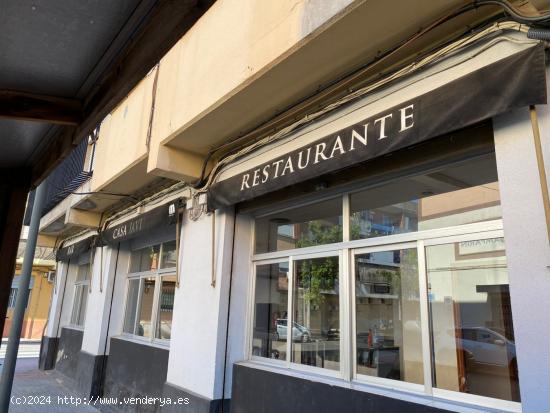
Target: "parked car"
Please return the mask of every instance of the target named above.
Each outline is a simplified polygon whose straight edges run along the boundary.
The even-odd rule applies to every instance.
[[[338,340],[340,337],[340,332],[339,328],[330,328],[327,332],[327,340]]]
[[[294,341],[309,342],[311,341],[311,333],[308,328],[297,323],[293,322],[292,334],[292,338]],[[276,340],[287,340],[288,321],[287,319],[276,319]]]
[[[462,348],[468,355],[472,361],[478,364],[502,367],[508,367],[511,363],[515,363],[516,357],[515,343],[499,333],[485,327],[464,327],[457,333]]]

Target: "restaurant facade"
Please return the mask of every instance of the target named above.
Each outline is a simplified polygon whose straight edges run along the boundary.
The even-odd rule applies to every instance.
[[[392,63],[403,43],[392,39],[391,55],[377,50],[376,73],[368,76],[346,60],[341,63],[351,74],[344,78],[332,73],[328,87],[311,95],[317,103],[278,111],[275,117],[292,112],[283,123],[269,128],[254,112],[272,112],[275,107],[261,82],[274,82],[273,101],[295,89],[290,72],[298,60],[316,76],[312,51],[329,58],[328,65],[347,49],[338,41],[355,39],[346,28],[378,10],[366,2],[300,2],[299,11],[279,5],[270,10],[248,1],[244,17],[259,16],[257,37],[244,37],[254,58],[242,64],[254,72],[247,80],[231,78],[233,67],[226,68],[233,90],[200,116],[179,105],[195,93],[190,80],[199,68],[184,66],[191,49],[208,44],[203,36],[235,13],[231,1],[219,1],[100,126],[97,139],[90,140],[88,161],[95,164],[91,180],[42,218],[42,237],[56,240],[58,266],[49,319],[42,342],[40,366],[63,374],[86,397],[160,397],[162,404],[116,407],[131,411],[250,412],[445,412],[544,412],[547,391],[550,284],[550,208],[548,194],[550,111],[547,106],[546,46],[540,34],[523,20],[504,17],[495,5],[484,14],[475,8],[450,13],[436,37]],[[297,18],[303,30],[290,48],[262,69],[259,49],[272,43],[264,37],[288,32]],[[198,107],[221,86],[207,83],[209,72],[197,78],[203,81]],[[248,125],[255,125],[231,140],[221,132]],[[429,12],[411,26],[428,27]],[[236,50],[234,35],[228,35],[226,48]],[[459,29],[444,25],[466,16]],[[214,151],[211,140],[217,132],[220,142]],[[438,13],[433,2],[419,2]],[[291,83],[277,84],[277,75]],[[134,142],[135,149],[117,146]],[[238,125],[223,122],[232,117]],[[305,102],[290,94],[285,98]]]

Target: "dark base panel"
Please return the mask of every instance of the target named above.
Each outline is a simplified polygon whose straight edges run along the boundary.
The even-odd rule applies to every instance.
[[[55,364],[55,369],[70,378],[76,381],[78,374],[78,354],[81,350],[83,335],[83,331],[67,328],[62,328],[59,339],[56,363]]]
[[[166,380],[169,350],[117,338],[111,338],[109,355],[107,361],[103,389],[103,397],[116,397],[120,399],[125,398],[162,397]],[[138,407],[129,405],[121,406],[120,410],[147,412],[156,412],[160,410],[160,405],[143,405]]]
[[[52,370],[55,366],[57,352],[59,341],[59,337],[53,337],[43,336],[41,342],[40,354],[39,359],[39,370]]]
[[[54,363],[56,370],[71,379],[79,392],[86,397],[95,397],[101,395],[104,367],[104,363],[106,356],[100,355],[94,355],[81,350],[83,334],[83,331],[67,328],[63,328],[57,346],[57,361]],[[43,340],[40,363],[42,364],[42,353],[47,353],[45,342],[46,336]],[[47,358],[44,356],[44,365],[46,365]]]
[[[90,354],[81,350],[78,354],[77,373],[76,381],[79,392],[88,397],[96,397],[101,395],[103,376],[104,362],[106,362],[107,356]]]
[[[312,413],[395,413],[448,413],[448,411],[356,390],[349,389],[257,369],[240,365],[234,365],[233,372],[233,384],[231,404],[231,413],[274,413],[289,412]]]
[[[161,408],[161,413],[175,413],[184,411],[187,413],[214,413],[229,412],[230,400],[226,399],[225,400],[217,399],[213,400],[184,389],[169,383],[165,383],[164,386],[163,397],[169,398],[174,402],[181,400],[185,401],[185,404],[181,405],[166,405]]]

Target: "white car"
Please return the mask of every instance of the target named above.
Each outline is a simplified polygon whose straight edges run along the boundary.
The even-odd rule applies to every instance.
[[[475,363],[486,365],[505,367],[509,366],[513,368],[516,362],[516,356],[515,343],[505,337],[501,334],[485,327],[469,327],[460,329],[458,335],[461,346],[472,358]]]
[[[311,335],[310,330],[306,327],[294,322],[292,330],[292,339],[295,341],[300,341],[305,343],[311,341]],[[277,329],[276,334],[276,340],[286,340],[287,336],[288,326],[288,319],[276,319],[276,326]]]

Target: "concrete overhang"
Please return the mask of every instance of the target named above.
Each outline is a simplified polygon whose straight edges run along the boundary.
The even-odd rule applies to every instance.
[[[78,195],[72,194],[67,197],[41,218],[38,245],[50,247],[55,246],[58,237],[67,235],[76,232],[85,228],[97,228],[101,222],[101,213],[99,212],[75,208],[78,203],[86,205],[87,199],[90,195]],[[89,185],[89,180],[75,192],[84,193]],[[117,202],[119,198],[115,199],[110,198],[112,203]],[[112,204],[110,203],[104,206],[106,207]]]
[[[265,122],[306,97],[314,94],[322,87],[342,77],[374,59],[382,52],[390,49],[447,13],[469,2],[461,0],[437,1],[432,0],[406,1],[379,1],[356,1],[311,33],[297,40],[296,44],[284,53],[275,57],[263,67],[250,67],[251,75],[243,80],[239,85],[179,125],[175,125],[173,133],[160,139],[162,145],[192,153],[205,155],[211,148],[228,140],[242,135]],[[487,18],[498,9],[487,7],[470,12],[452,21],[418,41],[390,60],[379,70],[417,53],[436,41],[450,36],[464,29],[467,25]],[[157,110],[166,110],[160,94],[156,106]],[[163,82],[163,67],[161,62],[159,85]],[[223,82],[223,79],[204,79],[210,82]],[[210,13],[218,11],[215,6]],[[200,22],[196,29],[201,30]],[[173,110],[180,105],[173,105]],[[255,39],[249,39],[253,44]]]
[[[73,195],[69,196],[70,202],[70,208],[79,209],[85,211],[100,212],[104,211],[121,200],[123,197],[119,195],[105,194],[92,192],[91,187],[91,181],[87,180]]]
[[[233,58],[242,66],[231,69],[236,63],[230,62],[227,77],[242,76],[240,83],[217,96],[208,89],[223,90],[219,85],[231,81],[224,78],[223,73],[206,66],[202,68],[200,59],[190,59],[190,56],[202,56],[194,38],[207,30],[215,13],[225,13],[220,2],[161,60],[154,120],[152,144],[148,166],[149,171],[159,175],[188,180],[199,177],[202,165],[198,160],[219,145],[248,134],[258,128],[264,128],[262,132],[254,133],[239,143],[243,144],[284,126],[316,109],[324,103],[321,99],[299,110],[289,109],[313,96],[326,86],[354,72],[446,15],[471,2],[464,0],[419,0],[415,1],[387,0],[363,1],[352,1],[309,33],[311,19],[315,19],[315,11],[305,2],[298,2],[303,12],[286,16],[288,20],[303,19],[288,23],[289,31],[298,28],[294,44],[282,53],[265,58],[261,53],[268,53],[274,41],[269,32],[259,38],[239,38],[228,34],[224,47],[205,48],[215,55],[207,60],[214,66],[216,62],[227,62]],[[354,87],[365,83],[398,65],[411,60],[420,53],[462,33],[503,11],[497,7],[488,6],[474,9],[451,19],[401,49],[375,68],[362,74]],[[522,2],[531,12],[544,9],[550,2],[546,0]],[[197,83],[196,75],[185,66],[195,66],[202,82],[200,89],[186,83]],[[253,27],[247,29],[252,35],[262,33],[262,29]],[[285,115],[286,118],[265,128],[265,124]],[[215,27],[211,24],[210,30],[223,31],[226,27]],[[254,65],[258,61],[268,61],[264,66]],[[239,49],[244,56],[231,56]],[[230,44],[235,39],[242,41],[241,45]],[[314,0],[311,4],[324,11]],[[209,103],[202,95],[212,96]],[[261,14],[256,24],[262,24]],[[335,97],[327,96],[325,102]]]
[[[70,195],[58,204],[50,211],[42,217],[40,221],[39,232],[45,235],[56,236],[63,233],[66,230],[65,225],[65,216],[67,211],[70,206]]]

